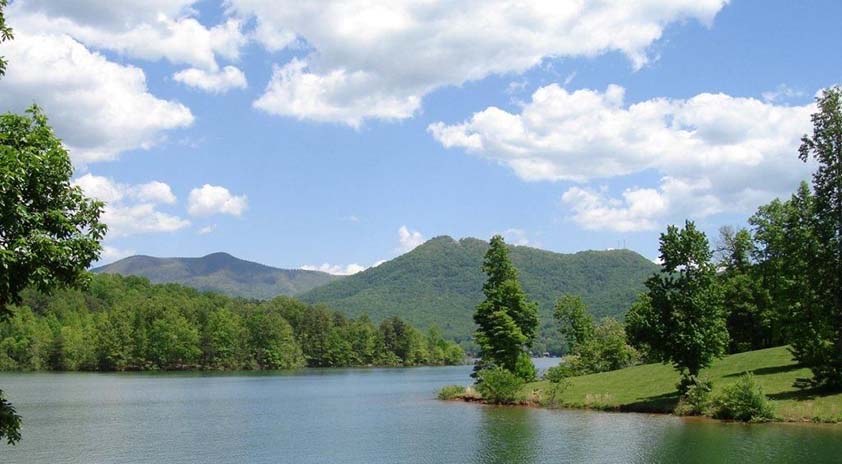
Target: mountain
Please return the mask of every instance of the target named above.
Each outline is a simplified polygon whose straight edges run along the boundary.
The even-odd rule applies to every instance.
[[[481,289],[486,277],[480,267],[489,243],[478,239],[466,238],[457,241],[447,235],[430,240],[408,253],[378,266],[301,294],[298,298],[311,303],[320,303],[354,316],[367,313],[375,322],[395,314],[419,327],[427,327],[435,323],[450,337],[460,340],[468,340],[474,329],[472,315],[476,306],[483,298]],[[653,262],[630,250],[586,251],[570,254],[561,254],[524,246],[510,246],[510,257],[520,273],[520,279],[528,296],[539,303],[542,323],[547,337],[555,339],[552,327],[552,310],[555,300],[566,292],[581,296],[595,317],[622,316],[642,289],[644,280],[659,268]]]
[[[200,258],[159,258],[139,255],[129,257],[107,265],[93,269],[92,272],[142,276],[154,283],[178,283],[204,291],[214,291],[233,296],[260,299],[268,299],[280,295],[295,295],[339,279],[341,277],[318,271],[280,269],[239,259],[226,253],[214,253]]]

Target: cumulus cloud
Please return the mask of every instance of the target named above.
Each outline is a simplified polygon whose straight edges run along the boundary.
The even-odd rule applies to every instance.
[[[233,66],[226,66],[221,70],[215,72],[197,68],[191,68],[177,72],[173,75],[173,79],[186,85],[192,87],[214,94],[223,94],[232,89],[245,89],[247,86],[247,81],[244,73],[239,69]]]
[[[398,229],[399,245],[397,250],[402,253],[408,252],[420,245],[424,243],[425,239],[423,235],[418,231],[410,230],[407,226],[403,225]]]
[[[0,82],[0,104],[7,109],[19,112],[35,102],[44,107],[57,134],[67,146],[74,160],[83,163],[113,159],[121,152],[139,148],[148,148],[161,141],[166,131],[190,126],[194,119],[190,110],[180,103],[157,98],[147,90],[145,75],[141,69],[112,62],[67,36],[31,35],[16,31],[15,40],[6,42],[0,47],[0,51],[11,63],[4,78]]]
[[[68,35],[90,47],[113,51],[130,57],[151,60],[165,59],[176,64],[183,63],[213,71],[218,69],[217,55],[230,59],[238,59],[240,48],[248,41],[241,31],[241,22],[233,18],[212,27],[207,27],[195,19],[196,12],[192,7],[198,0],[76,0],[71,2],[63,0],[17,0],[10,5],[7,14],[16,30],[57,35]]]
[[[109,178],[93,175],[89,173],[73,180],[73,184],[79,186],[86,195],[106,203],[101,219],[108,227],[108,238],[155,232],[171,232],[190,226],[190,221],[158,210],[156,205],[175,202],[175,197],[166,183],[155,181],[144,184],[132,185],[118,183]]]
[[[244,195],[232,195],[230,191],[225,187],[206,184],[199,188],[195,188],[191,190],[188,199],[188,214],[195,216],[206,216],[216,214],[227,214],[235,216],[239,216],[244,212],[247,207],[247,197]]]
[[[632,8],[622,2],[551,2],[535,0],[521,2],[461,0],[442,2],[331,0],[316,2],[253,0],[228,0],[230,11],[239,20],[256,24],[252,37],[269,50],[306,49],[311,53],[276,68],[263,96],[256,100],[255,107],[270,113],[318,121],[331,121],[357,126],[367,118],[398,119],[411,117],[418,110],[425,95],[438,88],[482,79],[490,75],[523,72],[549,58],[591,56],[612,52],[624,53],[636,68],[642,66],[649,60],[647,50],[669,24],[691,19],[709,24],[728,0],[649,0]]]
[[[300,268],[304,270],[319,271],[336,275],[351,275],[365,270],[368,267],[354,263],[346,265],[341,265],[325,263],[317,266],[315,265],[305,265]]]
[[[798,161],[795,155],[801,135],[808,131],[815,105],[785,106],[755,99],[704,93],[688,99],[657,98],[628,105],[624,104],[624,88],[612,84],[603,92],[588,89],[571,92],[553,83],[538,89],[517,114],[491,106],[459,124],[433,123],[427,130],[446,148],[463,148],[467,152],[508,166],[521,178],[528,181],[571,181],[583,183],[653,170],[662,176],[658,189],[631,188],[622,193],[621,198],[610,198],[606,193],[578,187],[569,189],[562,200],[573,210],[576,222],[588,228],[604,228],[627,231],[658,228],[665,216],[679,214],[701,217],[727,211],[743,211],[775,196],[788,193],[809,173],[810,167]]]

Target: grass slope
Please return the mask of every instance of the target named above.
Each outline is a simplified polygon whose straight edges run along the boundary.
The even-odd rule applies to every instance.
[[[299,298],[311,303],[322,303],[353,316],[368,314],[375,322],[396,314],[418,327],[427,327],[435,323],[450,337],[460,340],[468,339],[474,331],[472,315],[476,306],[483,299],[482,288],[485,278],[480,266],[489,243],[468,237],[457,241],[444,235],[430,240],[408,253],[378,266],[302,294]],[[640,255],[629,250],[587,251],[571,254],[561,254],[524,246],[512,246],[510,254],[514,264],[519,270],[524,289],[530,297],[539,303],[542,322],[549,324],[554,301],[565,292],[581,295],[596,316],[623,315],[642,288],[643,281],[657,269],[656,265]]]
[[[768,349],[731,355],[717,361],[702,373],[714,382],[714,394],[727,385],[736,381],[743,372],[751,372],[775,406],[777,416],[787,421],[842,422],[842,393],[823,392],[812,389],[801,390],[792,386],[798,378],[811,378],[810,371],[795,364],[786,346]],[[676,371],[669,366],[661,364],[649,364],[608,372],[572,378],[570,386],[561,396],[564,406],[568,407],[647,412],[672,412],[678,400],[675,390],[679,377]],[[525,393],[546,388],[546,382],[538,382],[527,385]]]
[[[148,278],[152,283],[177,283],[203,291],[213,291],[232,296],[259,299],[268,299],[281,295],[293,296],[337,279],[340,277],[322,272],[296,269],[292,270],[281,269],[239,259],[226,253],[214,253],[200,258],[160,258],[140,255],[129,257],[108,265],[93,269],[93,273],[103,273],[140,276]]]

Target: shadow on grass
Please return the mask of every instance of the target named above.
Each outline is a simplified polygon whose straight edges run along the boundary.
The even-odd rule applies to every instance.
[[[802,366],[795,364],[786,364],[788,365],[775,366],[759,368],[752,370],[747,371],[751,373],[756,376],[770,375],[794,371],[802,368]],[[743,375],[746,371],[740,371],[723,376],[724,378],[739,377]]]
[[[664,394],[643,398],[636,402],[623,405],[619,408],[623,411],[650,413],[668,413],[674,410],[679,400],[679,395],[676,391]]]
[[[769,398],[775,400],[794,400],[799,401],[812,400],[820,397],[833,395],[841,393],[839,389],[835,389],[823,387],[806,387],[809,383],[808,379],[797,379],[795,387],[798,389],[767,395]]]

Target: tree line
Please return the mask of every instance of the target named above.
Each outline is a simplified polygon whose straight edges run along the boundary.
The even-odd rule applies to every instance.
[[[12,309],[12,316],[0,324],[0,370],[124,371],[129,370],[211,369],[220,370],[247,369],[285,369],[303,367],[390,366],[439,365],[462,363],[465,355],[459,346],[443,338],[440,331],[434,327],[424,334],[396,317],[376,325],[365,316],[351,319],[324,307],[305,304],[292,298],[280,297],[267,301],[251,301],[202,292],[175,284],[154,285],[144,278],[112,275],[96,275],[87,290],[65,289],[46,294],[33,289],[24,291],[20,304]]]

